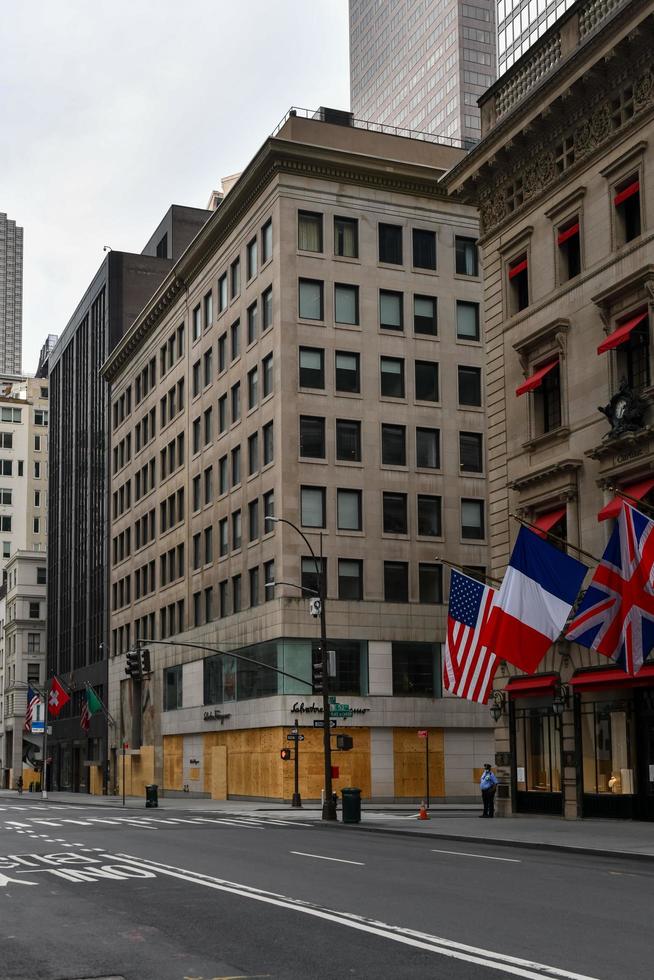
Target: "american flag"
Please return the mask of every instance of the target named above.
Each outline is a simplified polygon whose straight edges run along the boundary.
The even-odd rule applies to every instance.
[[[35,710],[40,701],[40,695],[30,687],[28,687],[27,698],[26,712],[25,716],[24,729],[25,732],[31,732],[31,728]]]
[[[603,555],[574,618],[567,629],[566,638],[612,659],[629,675],[636,675],[654,646],[654,522],[623,501],[623,505]]]
[[[499,659],[486,646],[481,646],[479,640],[482,628],[488,619],[495,595],[497,590],[453,569],[451,575],[447,630],[443,669],[443,685],[445,689],[458,697],[484,704],[488,702]]]

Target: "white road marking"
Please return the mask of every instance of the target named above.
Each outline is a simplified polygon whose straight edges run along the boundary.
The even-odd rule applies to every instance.
[[[142,870],[148,870],[216,890],[305,914],[443,956],[468,962],[491,969],[534,980],[557,977],[566,980],[598,980],[588,976],[508,955],[460,943],[440,937],[395,926],[353,914],[320,907],[308,902],[202,874],[162,864],[126,854],[102,854],[105,859],[126,863]]]
[[[521,859],[515,859],[477,854],[473,853],[448,850],[435,849],[431,849],[433,853],[437,853],[460,856],[489,860],[513,863],[522,863]]]
[[[341,863],[344,863],[352,865],[365,866],[365,862],[361,862],[331,857],[315,854],[295,851],[291,851],[288,853],[295,855]]]

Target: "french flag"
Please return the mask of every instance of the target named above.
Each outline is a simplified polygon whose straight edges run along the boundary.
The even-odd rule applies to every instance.
[[[559,637],[588,570],[585,565],[556,548],[527,528],[521,527],[502,584],[497,594],[489,618],[481,636],[480,643],[495,652],[497,656],[516,666],[527,673],[534,673],[552,643]]]

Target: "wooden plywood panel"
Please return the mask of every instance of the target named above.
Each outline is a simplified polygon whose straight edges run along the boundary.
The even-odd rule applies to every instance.
[[[163,737],[163,788],[171,790],[182,791],[183,787],[183,735],[172,735]]]
[[[209,753],[205,753],[205,759],[207,754],[210,756],[212,777],[211,788],[211,798],[215,800],[226,800],[228,795],[227,749],[225,745],[214,745],[211,749]]]
[[[396,798],[421,798],[425,795],[426,783],[425,739],[418,737],[416,729],[397,729],[393,729],[394,756],[394,790]],[[445,795],[444,765],[444,734],[442,729],[429,729],[429,788],[431,797],[441,797]]]

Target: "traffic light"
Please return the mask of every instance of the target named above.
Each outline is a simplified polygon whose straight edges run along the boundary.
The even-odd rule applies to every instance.
[[[128,650],[126,655],[125,672],[127,675],[133,678],[137,678],[141,677],[141,655],[139,651],[135,650]]]
[[[142,675],[151,674],[151,661],[150,652],[148,648],[141,648],[140,653],[140,669]]]
[[[353,749],[353,739],[351,736],[344,734],[337,734],[336,739],[336,747],[338,750],[347,751]]]
[[[315,694],[322,694],[324,690],[324,680],[322,656],[319,654],[318,659],[313,661],[312,668],[312,692]]]
[[[287,761],[291,760],[292,754],[291,749],[287,748],[282,748],[280,751],[280,757],[283,761]]]

